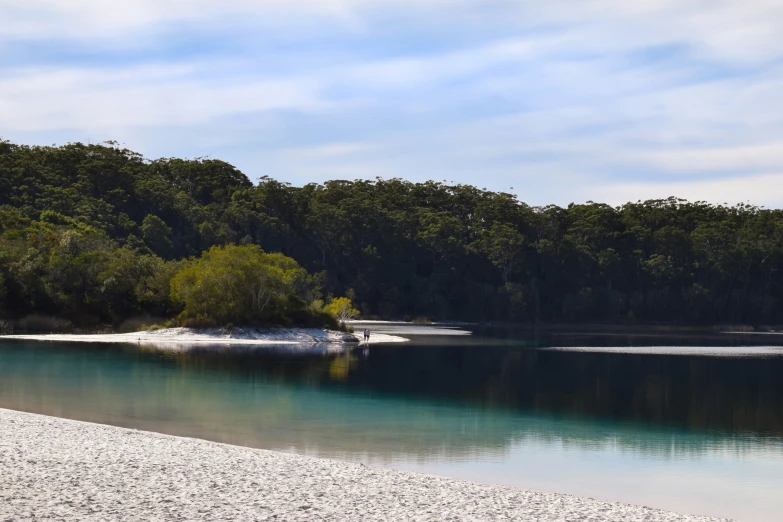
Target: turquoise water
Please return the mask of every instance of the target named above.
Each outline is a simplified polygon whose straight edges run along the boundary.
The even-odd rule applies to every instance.
[[[465,340],[422,338],[405,345],[379,345],[342,354],[298,354],[245,347],[201,347],[177,353],[130,345],[98,345],[0,341],[0,407],[298,453],[367,462],[371,464],[469,479],[641,504],[687,512],[765,521],[781,520],[783,472],[783,358],[686,356],[541,351],[555,341],[475,337]],[[556,345],[585,341],[558,338]],[[592,339],[591,344],[602,345],[607,341]]]

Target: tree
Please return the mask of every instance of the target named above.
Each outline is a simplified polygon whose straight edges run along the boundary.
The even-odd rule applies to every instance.
[[[489,231],[485,231],[478,243],[479,251],[487,257],[501,272],[504,285],[508,285],[511,273],[518,264],[525,240],[524,236],[508,225],[503,223],[494,223]]]
[[[113,143],[99,145],[71,144],[59,147],[34,147],[0,141],[0,273],[5,274],[4,314],[13,317],[33,313],[97,318],[115,322],[130,314],[205,314],[252,320],[308,321],[322,305],[303,310],[323,295],[346,295],[365,314],[400,318],[422,316],[472,320],[557,321],[570,320],[780,323],[783,313],[783,210],[742,205],[714,205],[671,198],[628,203],[617,207],[599,203],[530,207],[512,195],[469,186],[433,182],[413,183],[401,179],[344,181],[336,180],[297,187],[264,176],[255,187],[241,171],[219,160],[166,159],[150,161]],[[244,278],[244,261],[201,256],[210,247],[227,248],[237,242],[262,249],[266,258]],[[182,284],[177,302],[171,302],[171,279],[191,277],[192,289]],[[298,273],[288,284],[277,274]],[[226,308],[224,290],[236,308]]]
[[[3,309],[6,301],[7,292],[6,281],[6,276],[4,272],[0,270],[0,313]]]
[[[144,217],[141,227],[144,241],[151,250],[162,257],[166,257],[170,256],[173,250],[173,245],[170,238],[173,229],[167,225],[160,217],[150,214]]]
[[[298,282],[305,278],[306,273],[294,260],[278,253],[269,255],[255,245],[229,246],[223,247],[213,247],[199,258],[191,261],[174,276],[171,282],[171,300],[183,304],[185,316],[209,318],[219,323],[249,323],[261,321],[277,312],[284,310],[289,299],[295,296]]]
[[[331,300],[330,303],[325,306],[325,311],[331,314],[341,323],[352,320],[359,315],[359,311],[353,307],[353,305],[350,299],[346,297],[339,297]]]
[[[421,215],[421,224],[417,235],[423,246],[429,250],[432,256],[433,266],[446,259],[449,254],[459,251],[465,247],[464,240],[464,225],[455,217],[446,212],[423,211]]]

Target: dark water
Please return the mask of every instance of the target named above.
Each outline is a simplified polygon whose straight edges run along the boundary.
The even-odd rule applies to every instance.
[[[631,502],[676,510],[753,520],[781,520],[783,483],[783,356],[783,348],[740,348],[736,345],[774,345],[777,337],[684,337],[506,332],[484,331],[472,336],[414,336],[412,343],[380,345],[339,354],[319,353],[300,354],[254,347],[197,347],[175,352],[140,346],[0,341],[0,407],[216,440],[229,443],[344,459],[482,481]],[[550,347],[622,347],[623,353],[548,350]],[[672,355],[689,346],[709,355]],[[663,354],[634,353],[650,345]]]

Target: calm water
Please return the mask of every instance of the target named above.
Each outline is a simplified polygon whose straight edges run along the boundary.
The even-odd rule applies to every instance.
[[[781,520],[783,507],[783,360],[783,348],[745,349],[731,346],[752,344],[775,345],[777,338],[715,336],[711,338],[611,335],[568,335],[486,331],[470,336],[416,336],[406,345],[377,345],[337,355],[321,352],[299,353],[247,347],[200,347],[178,352],[128,345],[97,345],[0,341],[0,407],[285,451],[368,462],[376,465],[648,505],[681,511],[766,521]],[[637,354],[633,352],[646,346],[670,346],[656,351],[677,353],[676,345],[705,348],[706,355]],[[625,347],[621,353],[549,350],[553,347]]]

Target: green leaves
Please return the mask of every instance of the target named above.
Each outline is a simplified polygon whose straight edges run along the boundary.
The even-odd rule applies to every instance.
[[[524,236],[507,224],[501,223],[494,223],[489,231],[484,231],[480,239],[476,244],[478,251],[489,259],[501,272],[503,279],[504,285],[508,285],[510,276],[512,272],[518,264],[522,255],[525,241]]]
[[[411,183],[402,179],[337,180],[297,187],[264,176],[256,186],[233,166],[219,160],[174,158],[149,161],[115,144],[31,147],[0,141],[0,272],[5,274],[5,313],[88,314],[109,322],[136,313],[213,315],[229,321],[291,320],[322,312],[323,303],[304,313],[324,295],[345,295],[354,288],[350,306],[369,316],[568,321],[575,320],[634,320],[724,322],[780,322],[783,313],[783,211],[740,205],[732,207],[670,198],[625,204],[619,207],[596,203],[528,207],[513,195],[440,182]],[[177,303],[170,302],[170,281],[177,274]]]
[[[170,238],[172,230],[162,219],[149,213],[144,219],[141,226],[142,236],[147,246],[154,252],[160,256],[165,257],[169,257],[173,252],[173,245]]]
[[[278,253],[268,254],[255,245],[229,246],[223,247],[214,247],[200,257],[189,262],[173,278],[171,284],[171,299],[184,305],[184,312],[187,317],[198,317],[209,318],[221,324],[232,323],[242,324],[262,321],[277,313],[285,311],[289,300],[295,296],[299,285],[306,280],[307,273],[292,259]]]
[[[339,297],[333,299],[324,307],[324,311],[334,316],[341,323],[354,319],[359,315],[359,311],[353,307],[351,300],[346,297]]]
[[[225,204],[229,201],[235,191],[252,187],[251,183],[244,174],[231,165],[223,161],[206,159],[184,160],[171,158],[154,162],[153,167],[164,179],[202,205],[209,205],[215,203]]]

